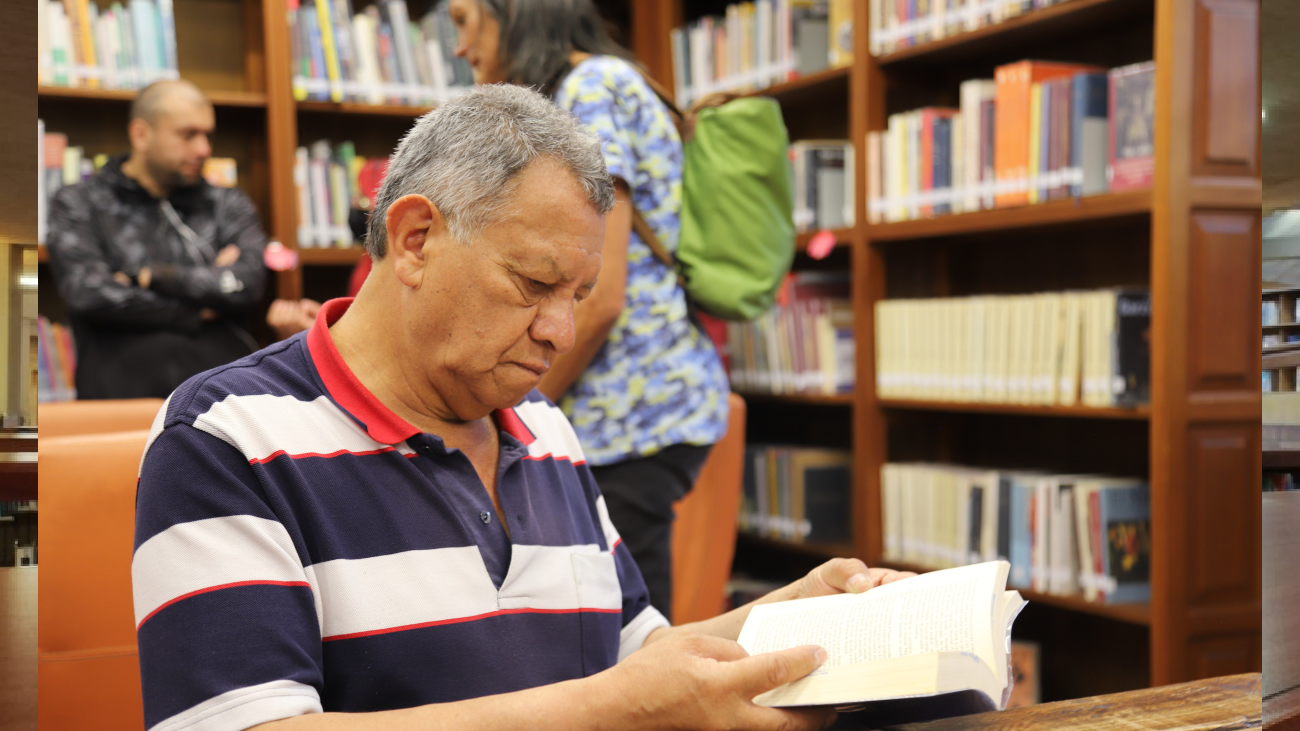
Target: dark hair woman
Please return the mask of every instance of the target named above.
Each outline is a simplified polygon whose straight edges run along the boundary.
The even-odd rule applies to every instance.
[[[632,228],[633,207],[640,212],[665,248],[675,250],[680,228],[682,144],[670,113],[626,51],[611,40],[590,0],[449,0],[450,16],[458,31],[457,54],[468,60],[478,83],[510,83],[536,87],[572,113],[601,141],[607,167],[616,184],[616,206],[607,217],[600,281],[589,299],[574,310],[576,346],[553,362],[539,389],[558,403],[571,420],[613,522],[644,576],[653,606],[669,616],[671,605],[671,534],[674,503],[690,489],[712,445],[724,435],[727,421],[727,379],[711,341],[692,323],[674,271],[659,261]]]

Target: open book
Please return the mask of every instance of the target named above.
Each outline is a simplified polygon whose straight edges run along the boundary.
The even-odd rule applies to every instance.
[[[827,649],[827,663],[808,676],[758,696],[755,703],[776,707],[811,705],[857,706],[861,704],[894,722],[915,721],[1005,708],[1012,684],[1009,666],[1010,625],[1026,603],[1017,592],[1004,590],[1010,565],[1003,560],[928,573],[872,589],[862,594],[843,594],[754,606],[737,640],[751,655],[806,644],[817,644]]]

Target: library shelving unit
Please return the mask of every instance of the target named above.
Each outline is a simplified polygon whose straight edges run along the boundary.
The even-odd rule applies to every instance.
[[[856,226],[832,232],[838,244],[824,260],[798,253],[795,267],[851,272],[858,360],[857,389],[851,397],[751,397],[748,439],[854,450],[854,541],[842,546],[809,546],[745,537],[741,552],[772,564],[807,565],[828,556],[852,552],[874,565],[882,562],[880,467],[887,461],[926,460],[1067,472],[1103,472],[1148,478],[1152,491],[1152,603],[1102,607],[1077,598],[1029,594],[1031,604],[1016,624],[1017,635],[1040,641],[1044,699],[1074,697],[1260,669],[1260,307],[1260,0],[1070,0],[997,25],[875,58],[867,55],[869,0],[855,0],[854,63],[767,89],[781,103],[792,139],[848,139],[855,143]],[[905,222],[867,224],[865,136],[884,127],[887,114],[936,103],[954,106],[961,80],[992,77],[993,67],[1027,58],[1092,63],[1108,67],[1156,59],[1156,178],[1151,189]],[[873,316],[876,301],[891,298],[1004,294],[1117,286],[1144,286],[1152,290],[1152,396],[1150,405],[1136,410],[1009,406],[879,399],[875,392]],[[386,155],[422,109],[293,101],[286,10],[282,0],[175,0],[180,72],[206,89],[217,105],[216,155],[237,158],[241,186],[250,194],[272,239],[297,247],[293,160],[298,141],[351,139],[361,155]],[[128,93],[41,88],[38,107],[50,130],[66,132],[91,153],[124,150]],[[620,0],[597,5],[618,5],[632,49],[656,78],[673,88],[669,31],[704,14],[722,13],[723,0]],[[298,268],[276,276],[275,295],[326,298],[342,292],[358,249],[303,249]],[[431,0],[409,0],[412,17],[429,10]]]
[[[849,549],[872,565],[883,563],[880,469],[885,462],[922,460],[1000,467],[1140,476],[1150,481],[1153,543],[1150,605],[1101,606],[1076,598],[1026,592],[1031,604],[1016,624],[1016,635],[1040,642],[1044,699],[1054,700],[1260,669],[1260,348],[1260,10],[1258,0],[1070,0],[988,27],[876,57],[870,57],[867,16],[875,2],[855,1],[854,61],[850,67],[813,76],[766,91],[781,102],[792,139],[826,137],[852,140],[856,151],[857,226],[835,233],[842,245],[823,263],[797,257],[795,266],[846,267],[851,271],[858,364],[855,394],[846,399],[750,396],[749,440],[852,447],[854,454],[853,545],[813,547],[742,535],[738,555],[755,554],[759,564],[800,566]],[[868,131],[884,129],[888,114],[933,104],[956,106],[959,83],[970,78],[992,78],[995,66],[1026,59],[1087,63],[1110,67],[1156,60],[1155,181],[1150,189],[894,223],[867,224],[865,139]],[[998,405],[883,399],[875,395],[874,306],[882,299],[1024,293],[1123,286],[1151,290],[1151,402],[1138,409]],[[672,79],[669,29],[724,8],[725,1],[633,2],[631,6],[632,46],[658,79]]]

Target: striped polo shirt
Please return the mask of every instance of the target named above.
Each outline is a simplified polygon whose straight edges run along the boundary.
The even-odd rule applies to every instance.
[[[310,712],[387,710],[519,690],[598,673],[640,647],[651,631],[668,623],[652,606],[634,562],[612,525],[571,426],[557,408],[535,390],[514,407],[493,413],[500,435],[497,492],[511,532],[504,531],[488,494],[466,455],[402,420],[364,388],[340,357],[327,330],[351,300],[327,302],[312,330],[186,382],[172,394],[152,430],[140,473],[132,577],[147,728],[225,731]]]

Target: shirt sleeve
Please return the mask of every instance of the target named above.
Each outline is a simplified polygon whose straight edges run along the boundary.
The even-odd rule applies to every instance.
[[[250,464],[236,448],[221,439],[183,422],[164,427],[145,452],[140,474],[132,574],[146,728],[158,731],[236,731],[269,721],[320,711],[323,682],[320,623],[311,570],[305,565],[288,531],[265,501]]]
[[[623,179],[632,188],[636,187],[635,172],[637,168],[637,158],[634,143],[635,139],[636,99],[618,91],[620,85],[616,68],[605,64],[596,64],[589,67],[585,65],[569,78],[557,101],[577,117],[587,131],[600,139],[604,159],[610,176]]]

